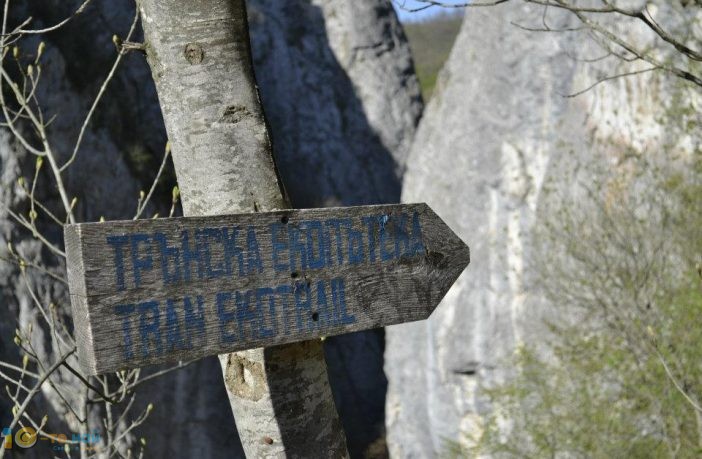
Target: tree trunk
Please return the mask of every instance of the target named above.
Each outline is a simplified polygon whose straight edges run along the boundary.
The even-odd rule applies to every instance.
[[[276,172],[270,141],[253,74],[244,0],[139,0],[148,58],[156,85],[173,151],[173,157],[183,202],[184,214],[190,216],[263,211],[290,207]],[[220,356],[227,390],[247,456],[342,457],[347,456],[344,434],[331,396],[321,341],[311,341],[291,345],[241,352]]]

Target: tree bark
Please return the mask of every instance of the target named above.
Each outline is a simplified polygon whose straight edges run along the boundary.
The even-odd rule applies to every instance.
[[[256,88],[251,59],[246,12],[244,0],[139,0],[148,59],[151,67],[171,144],[185,215],[190,216],[263,211],[290,207],[276,171],[268,131]],[[220,356],[226,387],[246,454],[251,457],[347,457],[345,439],[331,395],[321,341],[311,341],[289,345],[241,352]]]

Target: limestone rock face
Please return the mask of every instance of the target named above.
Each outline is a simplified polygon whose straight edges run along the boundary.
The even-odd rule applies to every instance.
[[[423,108],[411,55],[405,35],[397,19],[391,3],[381,0],[359,2],[337,1],[315,1],[322,10],[326,19],[327,36],[336,58],[353,83],[357,96],[362,102],[368,122],[377,133],[378,139],[391,155],[396,165],[396,175],[400,178],[404,170],[415,129]]]
[[[507,360],[521,342],[537,346],[546,335],[542,319],[556,317],[557,306],[546,304],[534,285],[534,238],[542,218],[554,215],[546,184],[569,191],[577,179],[587,182],[591,168],[583,167],[598,161],[608,173],[636,175],[626,158],[630,155],[645,155],[662,161],[699,151],[700,138],[685,127],[699,122],[699,90],[659,72],[605,82],[574,98],[563,97],[589,87],[605,76],[645,68],[640,62],[632,67],[615,58],[591,62],[606,53],[585,33],[533,33],[514,26],[510,22],[540,28],[543,10],[514,1],[496,8],[467,9],[462,30],[440,78],[437,90],[426,110],[408,159],[402,197],[405,202],[426,201],[471,247],[471,264],[428,321],[387,328],[385,369],[389,381],[386,411],[389,450],[393,457],[434,457],[447,450],[446,439],[469,444],[471,435],[479,434],[483,417],[491,408],[480,391],[510,377]],[[651,44],[653,37],[634,21],[600,17],[613,32],[636,43]],[[673,30],[696,12],[675,2],[659,2],[654,10],[657,19]],[[548,19],[552,28],[576,25],[573,17],[549,12]],[[664,22],[665,18],[674,18],[677,24]]]
[[[387,328],[385,369],[389,382],[386,412],[389,450],[394,457],[434,457],[446,450],[445,439],[459,440],[464,433],[478,430],[481,416],[489,408],[477,389],[506,377],[500,363],[511,354],[516,344],[533,333],[523,322],[526,311],[529,280],[525,266],[529,251],[528,236],[534,221],[540,187],[549,162],[554,136],[567,112],[567,101],[560,96],[569,92],[574,70],[560,43],[568,36],[549,34],[530,34],[509,24],[537,14],[529,5],[510,4],[496,8],[467,10],[464,23],[423,118],[410,153],[402,197],[405,202],[426,201],[471,248],[471,264],[428,321]]]
[[[256,74],[260,87],[264,107],[272,129],[272,138],[283,180],[295,207],[364,204],[399,201],[402,174],[411,141],[423,107],[408,45],[390,2],[385,0],[358,2],[330,0],[280,2],[257,0],[248,3]]]
[[[252,0],[248,3],[256,72],[264,108],[268,116],[280,173],[296,207],[391,202],[400,198],[402,172],[422,106],[418,83],[413,73],[409,49],[389,1],[349,2],[338,0],[320,0],[312,2]],[[149,188],[163,154],[165,132],[157,98],[145,58],[138,52],[128,53],[89,127],[76,163],[65,174],[68,192],[79,197],[77,213],[79,221],[132,218],[139,190]],[[50,133],[59,156],[65,161],[84,117],[115,55],[113,33],[123,38],[134,16],[133,2],[94,2],[65,28],[44,36],[46,50],[43,60],[44,82],[40,96],[48,113],[58,114]],[[242,454],[216,358],[209,358],[141,386],[135,410],[151,402],[157,407],[133,438],[147,437],[147,455],[175,457],[238,457]],[[359,456],[383,432],[385,377],[382,370],[383,340],[381,332],[367,332],[329,339],[325,347],[332,386],[353,455]],[[1,359],[18,361],[12,338],[16,324],[40,323],[16,267],[0,259]],[[35,158],[26,154],[5,130],[0,132],[1,202],[27,214],[28,203],[16,187],[18,176],[31,177]],[[48,263],[49,257],[32,238],[12,221],[4,207],[0,207],[0,255],[5,257],[8,240],[29,259]],[[17,21],[32,15],[36,27],[53,25],[76,9],[81,2],[52,0],[38,5],[13,3],[12,17]],[[70,309],[64,285],[38,273],[31,274],[42,299],[55,301],[70,325]],[[52,431],[69,433],[75,428],[48,390],[36,408],[36,413],[48,412]],[[145,213],[167,213],[174,179],[169,167],[154,203]],[[58,203],[55,189],[47,173],[38,192],[42,200],[55,209]],[[61,230],[46,224],[49,239],[61,242]],[[0,397],[0,423],[6,424],[9,408]],[[47,354],[55,352],[48,339],[37,336]],[[57,274],[65,273],[64,265],[50,262]],[[39,39],[27,44],[26,54],[35,51]],[[45,458],[47,452],[36,448],[28,452]],[[98,422],[100,412],[91,413],[91,422]]]

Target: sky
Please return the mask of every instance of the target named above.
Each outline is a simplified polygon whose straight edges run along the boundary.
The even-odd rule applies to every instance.
[[[418,12],[407,12],[398,6],[403,4],[405,8],[412,9],[426,5],[416,0],[392,0],[399,17],[401,21],[411,21],[423,19],[432,16],[442,11],[452,11],[452,9],[444,9],[440,7],[431,7]],[[465,3],[467,0],[444,0],[444,3],[449,4],[458,4]]]

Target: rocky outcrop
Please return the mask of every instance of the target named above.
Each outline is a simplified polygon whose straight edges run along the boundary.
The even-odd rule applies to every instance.
[[[408,45],[389,1],[348,2],[341,0],[275,2],[257,0],[248,2],[256,76],[261,89],[262,100],[271,128],[274,147],[283,179],[295,207],[380,203],[400,200],[401,176],[415,128],[421,114],[422,103]]]
[[[389,1],[379,0],[356,5],[342,0],[281,2],[250,0],[249,7],[255,69],[271,132],[280,172],[296,207],[397,201],[408,147],[423,106],[407,45]],[[81,221],[132,218],[139,190],[149,187],[161,158],[166,138],[157,98],[144,57],[137,51],[128,54],[91,124],[76,163],[66,173],[68,192],[79,197],[77,213]],[[152,401],[156,407],[148,421],[135,433],[148,439],[147,450],[165,457],[236,457],[241,452],[218,364],[215,358],[198,361],[187,368],[149,382],[141,388],[136,402],[142,408]],[[112,35],[124,36],[134,15],[131,5],[94,1],[81,15],[60,30],[41,37],[47,43],[43,64],[45,82],[40,95],[48,113],[58,114],[50,132],[60,156],[66,159],[83,118],[116,53]],[[383,333],[370,332],[329,339],[325,345],[332,387],[353,454],[359,456],[383,431],[385,378],[382,371]],[[31,300],[19,281],[17,267],[0,260],[3,340],[1,358],[18,361],[12,339],[16,317],[23,323],[40,321],[32,311]],[[34,161],[3,131],[0,148],[2,172],[1,202],[26,213],[28,205],[15,188],[18,175],[31,176]],[[35,7],[29,4],[13,6],[13,18],[34,16],[34,27],[52,25],[75,9],[80,2],[51,1]],[[1,247],[10,239],[27,257],[47,263],[48,255],[0,209]],[[34,280],[44,299],[53,298],[70,324],[70,314],[64,286],[38,273]],[[170,167],[147,214],[167,213],[174,177]],[[53,431],[69,433],[70,427],[48,392],[37,413],[49,412]],[[47,174],[39,191],[42,201],[56,205],[55,190]],[[39,39],[22,44],[23,53],[33,54]],[[55,228],[48,234],[52,240],[61,241],[60,231]],[[3,407],[0,421],[5,422],[10,409]],[[66,268],[53,262],[53,268],[60,274]],[[44,457],[38,447],[30,452]]]
[[[428,321],[391,327],[386,330],[386,372],[389,382],[386,410],[389,448],[393,457],[435,457],[448,449],[447,440],[456,441],[480,428],[481,417],[489,408],[479,389],[505,377],[504,362],[519,341],[529,339],[533,331],[523,322],[531,313],[528,308],[529,278],[526,268],[530,248],[527,240],[534,221],[540,188],[552,153],[554,139],[567,113],[567,101],[561,96],[570,92],[574,69],[561,46],[568,36],[530,34],[509,23],[536,16],[535,9],[518,3],[495,8],[467,10],[461,31],[425,113],[410,154],[403,192],[403,202],[426,201],[471,248],[471,264]]]
[[[691,87],[663,73],[650,73],[607,81],[574,98],[564,97],[589,87],[604,77],[646,67],[640,62],[629,65],[603,51],[586,33],[535,33],[511,24],[542,28],[542,9],[511,1],[496,8],[467,10],[460,34],[421,123],[410,154],[403,190],[403,201],[427,201],[471,247],[471,264],[428,321],[389,328],[386,332],[386,372],[389,383],[386,411],[389,449],[393,457],[434,457],[448,450],[447,440],[467,445],[480,434],[484,416],[492,410],[482,390],[506,380],[510,375],[509,358],[520,343],[538,346],[546,335],[542,319],[555,319],[558,309],[545,303],[534,282],[534,260],[549,260],[548,254],[535,255],[534,237],[546,218],[554,218],[559,189],[574,193],[575,182],[595,184],[592,170],[606,170],[608,174],[637,176],[627,157],[645,155],[658,162],[699,150],[700,140],[692,126],[699,122],[699,97]],[[634,21],[599,16],[617,35],[645,44],[653,37]],[[659,2],[656,19],[689,17],[690,9],[671,15],[668,8],[683,8],[678,2]],[[547,16],[552,29],[578,24],[574,17],[550,11]],[[599,162],[598,168],[586,167]]]

